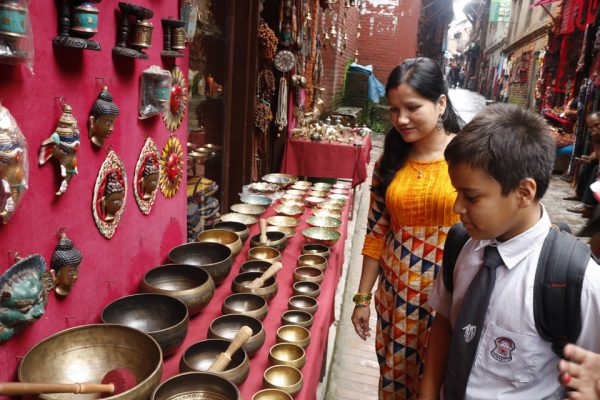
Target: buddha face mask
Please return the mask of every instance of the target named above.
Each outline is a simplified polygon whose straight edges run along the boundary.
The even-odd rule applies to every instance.
[[[116,118],[119,114],[119,108],[113,101],[113,97],[105,85],[94,104],[88,122],[89,133],[90,139],[95,146],[102,147],[104,144],[105,140],[109,138],[113,131]]]

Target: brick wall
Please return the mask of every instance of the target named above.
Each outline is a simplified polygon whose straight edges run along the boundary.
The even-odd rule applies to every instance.
[[[509,83],[509,94],[508,103],[517,104],[526,108],[532,108],[534,101],[534,94],[535,82],[540,71],[537,70],[535,53],[545,48],[548,41],[548,35],[543,35],[526,44],[525,45],[514,50],[510,55],[513,59],[525,52],[531,51],[531,59],[529,65],[529,77],[527,81],[522,83]]]

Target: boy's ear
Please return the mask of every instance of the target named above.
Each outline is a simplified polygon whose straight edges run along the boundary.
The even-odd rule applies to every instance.
[[[521,180],[517,189],[517,193],[519,200],[519,205],[524,208],[533,204],[536,200],[536,196],[537,184],[533,178],[526,178]]]

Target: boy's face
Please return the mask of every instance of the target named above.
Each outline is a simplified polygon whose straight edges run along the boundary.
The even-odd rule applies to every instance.
[[[452,211],[460,215],[461,220],[471,237],[477,240],[483,240],[496,238],[500,241],[505,241],[520,234],[529,228],[527,214],[522,212],[524,206],[531,204],[531,196],[535,196],[535,181],[529,179],[526,185],[530,186],[533,181],[533,193],[524,193],[524,189],[520,187],[514,190],[505,196],[501,195],[501,184],[482,170],[472,168],[463,162],[449,167],[449,174],[453,185],[457,191],[457,197]]]

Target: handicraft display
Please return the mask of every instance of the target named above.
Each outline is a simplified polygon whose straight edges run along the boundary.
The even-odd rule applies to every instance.
[[[62,0],[60,7],[59,26],[59,33],[53,41],[54,46],[58,46],[99,51],[101,47],[99,43],[91,39],[98,31],[98,18],[99,10],[95,7],[93,3],[100,3],[102,0],[78,0],[74,1],[68,0]]]
[[[167,111],[170,105],[171,92],[172,86],[172,77],[170,72],[155,65],[154,64],[142,72],[140,91],[139,119],[145,119]]]
[[[29,6],[29,1],[23,0],[2,0],[0,3],[0,63],[16,64],[27,61],[32,63],[33,59],[33,41],[28,8]]]
[[[19,128],[14,118],[7,109],[0,104],[0,218],[5,225],[15,212],[28,188],[28,168],[27,145],[25,137]]]
[[[171,198],[177,193],[183,174],[183,153],[181,144],[177,136],[171,135],[167,141],[164,148],[162,149],[160,161],[162,168],[162,172],[160,178],[160,187],[164,197]]]
[[[113,98],[111,94],[108,90],[107,86],[104,86],[101,92],[98,96],[92,108],[91,114],[88,120],[88,129],[91,142],[98,147],[102,147],[105,141],[112,133],[116,118],[119,114],[119,107],[113,102]]]
[[[92,209],[95,222],[100,232],[106,239],[110,239],[114,234],[123,213],[125,207],[127,190],[125,168],[123,162],[114,151],[110,151],[107,156],[101,167],[95,184],[92,205]]]
[[[151,48],[153,25],[149,20],[154,16],[153,11],[147,8],[132,4],[120,2],[118,4],[121,14],[117,37],[117,45],[112,49],[113,55],[126,57],[147,59],[149,57],[141,50]],[[130,20],[136,20],[132,26]]]
[[[152,139],[148,138],[143,147],[136,166],[133,185],[136,201],[141,211],[145,214],[149,214],[156,198],[161,175],[161,167],[159,161],[159,152],[158,148]]]
[[[44,314],[50,287],[50,280],[43,257],[37,253],[26,258],[20,259],[0,276],[0,342],[6,341],[19,332],[35,322]]]
[[[81,252],[74,245],[70,238],[61,230],[59,238],[59,242],[51,259],[50,267],[55,293],[60,296],[67,296],[77,280],[79,271],[79,266],[83,258]]]
[[[186,82],[182,71],[179,67],[175,66],[171,72],[172,78],[172,85],[170,93],[170,97],[169,106],[163,114],[163,120],[168,130],[174,132],[179,128],[183,120],[185,114],[187,103],[187,95]]]
[[[163,30],[163,49],[161,52],[161,57],[184,57],[183,50],[185,49],[186,33],[184,21],[169,19],[161,19]]]

